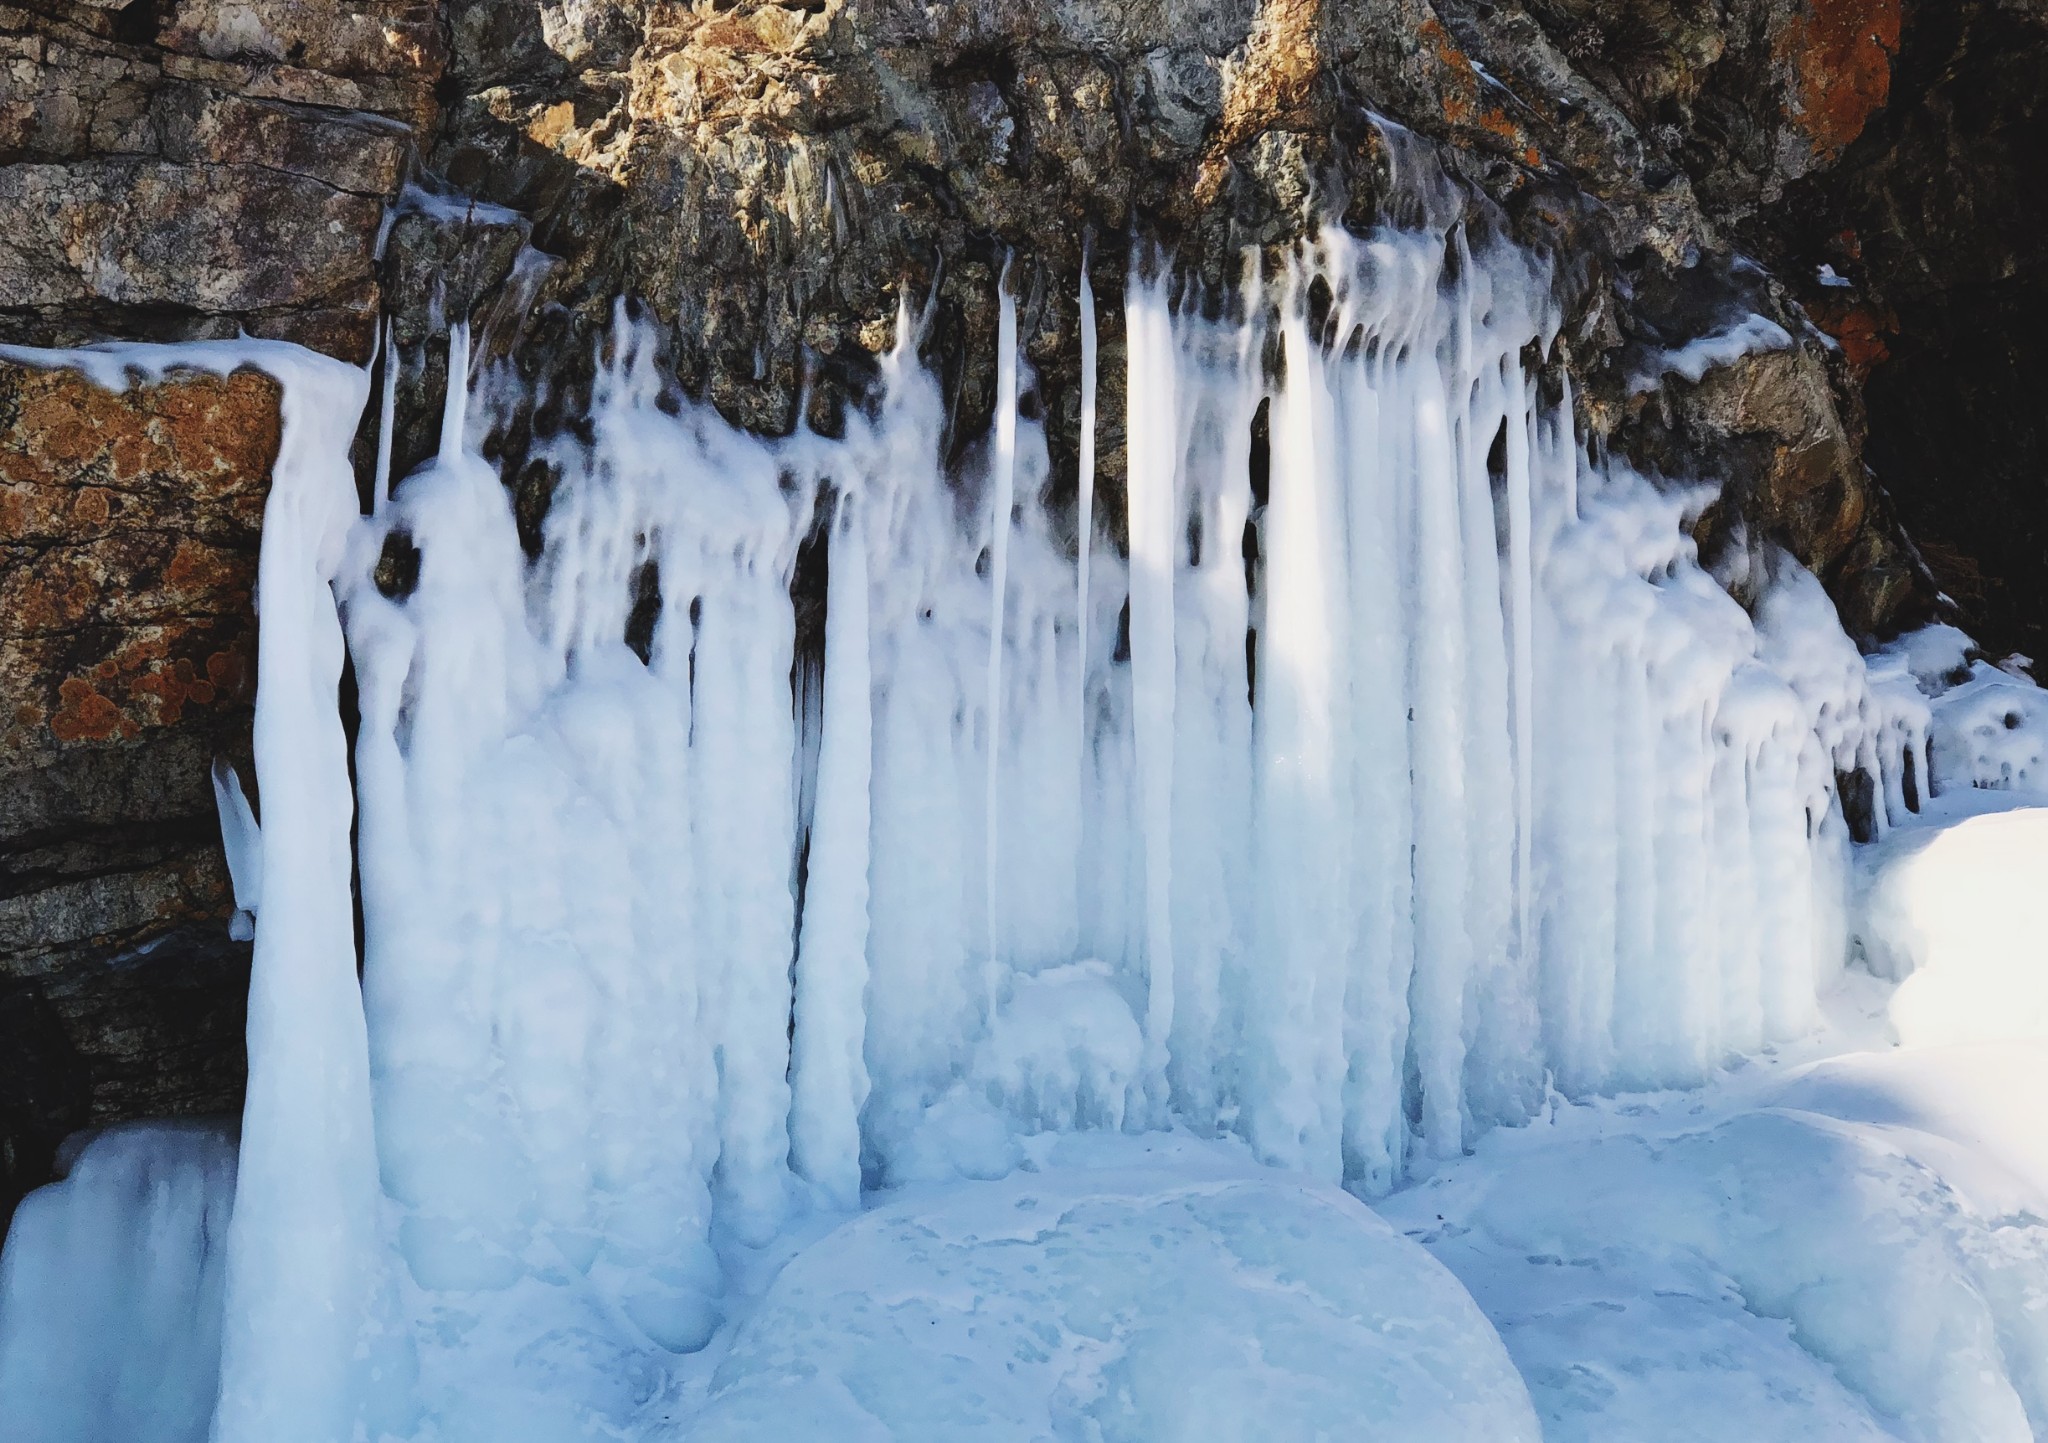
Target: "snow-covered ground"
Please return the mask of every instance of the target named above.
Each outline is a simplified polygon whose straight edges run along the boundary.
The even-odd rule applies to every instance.
[[[1805,1046],[1747,1062],[1704,1089],[1564,1106],[1526,1129],[1497,1131],[1436,1177],[1385,1200],[1381,1213],[1453,1270],[1495,1325],[1531,1391],[1549,1440],[2028,1439],[2048,1435],[2048,1136],[2038,1114],[2048,1091],[2048,1044],[2039,1041],[1908,1050],[1879,1040],[1889,987],[1853,972],[1830,999],[1830,1031]]]
[[[417,1437],[520,1439],[1166,1440],[1347,1438],[1514,1440],[2024,1440],[2048,1435],[2048,1039],[1901,1047],[1890,1041],[1895,987],[1856,968],[1826,998],[1826,1027],[1809,1040],[1740,1063],[1700,1089],[1553,1105],[1529,1127],[1491,1131],[1471,1153],[1369,1208],[1326,1183],[1258,1165],[1241,1142],[1167,1133],[1050,1133],[1028,1140],[1020,1168],[1001,1180],[921,1183],[872,1196],[854,1221],[814,1225],[728,1259],[740,1288],[711,1347],[678,1360],[618,1350],[599,1321],[550,1334],[494,1409],[469,1410],[460,1434],[424,1425]],[[216,1368],[219,1250],[234,1171],[222,1134],[192,1127],[105,1133],[20,1214],[0,1274],[0,1390],[18,1443],[199,1443]],[[513,1381],[487,1344],[442,1358],[463,1368],[423,1382],[466,1392]]]

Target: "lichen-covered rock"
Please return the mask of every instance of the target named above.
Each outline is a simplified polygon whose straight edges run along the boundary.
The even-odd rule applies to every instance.
[[[208,774],[215,755],[246,759],[255,656],[251,594],[263,506],[279,437],[278,386],[263,375],[182,376],[117,394],[97,389],[76,372],[34,370],[0,362],[0,815],[0,1056],[45,1060],[17,1090],[0,1064],[0,1209],[12,1183],[32,1184],[62,1134],[92,1121],[233,1108],[239,1092],[247,949],[226,937],[231,905]]]

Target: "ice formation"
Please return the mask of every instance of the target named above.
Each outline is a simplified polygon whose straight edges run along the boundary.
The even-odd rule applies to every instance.
[[[1129,430],[1127,552],[1111,543],[1084,467],[1073,525],[1052,470],[1004,290],[993,436],[964,468],[941,465],[946,412],[905,305],[877,401],[836,440],[744,436],[663,377],[654,332],[620,309],[599,358],[586,430],[550,443],[560,480],[533,560],[476,436],[508,374],[473,364],[458,326],[438,456],[359,515],[345,456],[368,378],[278,347],[163,352],[153,364],[256,362],[286,377],[285,438],[265,528],[256,767],[263,825],[248,817],[237,888],[260,856],[249,1097],[228,1266],[218,1443],[405,1433],[424,1410],[444,1439],[560,1437],[590,1411],[618,1418],[644,1358],[705,1345],[737,1267],[803,1218],[855,1208],[865,1188],[1008,1172],[1042,1130],[1178,1128],[1241,1137],[1257,1157],[1373,1197],[1564,1093],[1696,1083],[1729,1058],[1813,1026],[1816,990],[1843,962],[1847,836],[1837,773],[1867,777],[1871,827],[1903,821],[1927,772],[1928,705],[1911,684],[1873,682],[1814,579],[1781,558],[1753,618],[1701,569],[1687,527],[1711,494],[1593,461],[1576,438],[1543,262],[1465,233],[1324,234],[1225,296],[1182,289],[1158,257],[1134,256],[1124,302]],[[364,952],[358,993],[349,909],[349,774],[336,698],[344,626],[361,702],[354,768]],[[827,568],[823,655],[800,652],[791,583],[804,554]],[[1093,460],[1094,376],[1084,392],[1084,455]]]
[[[933,1440],[1099,1439],[1106,1443],[1156,1443],[1169,1439],[1317,1439],[1367,1436],[1533,1443],[1540,1435],[1527,1392],[1489,1323],[1440,1265],[1344,1193],[1261,1171],[1233,1149],[1153,1136],[1158,1146],[1129,1137],[1051,1150],[1041,1170],[988,1186],[876,1208],[785,1267],[711,1379],[708,1402],[681,1426],[653,1436],[702,1443],[811,1438],[857,1443]]]
[[[117,1128],[72,1140],[60,1162],[63,1179],[30,1195],[15,1213],[0,1260],[0,1417],[10,1443],[204,1443],[219,1381],[224,1248],[234,1199],[236,1155],[232,1132],[200,1124],[155,1124]]]
[[[1518,1134],[1496,1133],[1445,1175],[1386,1201],[1381,1211],[1453,1270],[1494,1321],[1530,1388],[1548,1439],[1564,1442],[1675,1437],[1724,1443],[1761,1439],[2026,1440],[2048,1435],[2048,1190],[2048,1161],[2036,1102],[2048,1080],[2048,1045],[2038,1042],[1860,1052],[1772,1074],[1769,1060],[1699,1091],[1574,1109]]]

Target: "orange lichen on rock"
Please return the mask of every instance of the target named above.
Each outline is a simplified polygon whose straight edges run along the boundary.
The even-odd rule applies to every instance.
[[[1210,205],[1219,193],[1228,170],[1228,152],[1262,132],[1306,121],[1311,109],[1315,88],[1324,67],[1319,38],[1323,0],[1263,0],[1247,42],[1244,60],[1229,75],[1224,96],[1222,116],[1199,169],[1193,193],[1197,205]]]
[[[1874,368],[1889,358],[1890,352],[1885,336],[1898,333],[1897,319],[1891,313],[1859,302],[1833,302],[1823,299],[1809,305],[1808,312],[1815,325],[1837,342],[1858,381],[1866,380]]]
[[[215,690],[211,682],[200,675],[191,657],[172,658],[165,658],[150,666],[129,683],[130,712],[144,712],[157,725],[172,726],[181,721],[186,703],[205,705],[214,701]]]
[[[1779,33],[1775,48],[1780,59],[1791,65],[1796,83],[1795,124],[1813,141],[1817,154],[1834,157],[1861,134],[1870,117],[1885,104],[1889,96],[1892,59],[1900,47],[1903,0],[1809,0]]]
[[[123,715],[116,704],[93,689],[87,681],[77,678],[67,678],[59,686],[61,705],[49,722],[50,732],[62,743],[111,740],[118,736],[132,736],[136,728]]]
[[[1417,28],[1420,36],[1439,66],[1436,78],[1441,88],[1441,107],[1445,120],[1455,127],[1474,129],[1502,143],[1498,148],[1532,169],[1542,164],[1541,152],[1524,129],[1504,107],[1482,103],[1482,77],[1478,69],[1437,18],[1426,17]]]
[[[1430,50],[1441,69],[1442,107],[1444,118],[1456,127],[1470,123],[1479,108],[1480,79],[1476,68],[1435,16],[1426,16],[1418,26],[1418,36]]]
[[[54,748],[132,743],[195,723],[194,707],[214,716],[248,703],[255,622],[251,607],[259,527],[280,428],[278,384],[255,371],[224,377],[178,374],[160,383],[107,392],[76,372],[0,367],[0,579],[0,692],[12,703],[0,727],[0,765],[36,766]]]

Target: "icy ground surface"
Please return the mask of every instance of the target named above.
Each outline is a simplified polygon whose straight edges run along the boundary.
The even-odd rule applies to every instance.
[[[2048,1134],[2048,1041],[1900,1048],[1888,1042],[1890,985],[1853,970],[1827,999],[1822,1033],[1727,1072],[1703,1089],[1556,1106],[1529,1127],[1491,1132],[1471,1155],[1366,1210],[1313,1180],[1254,1167],[1238,1145],[1176,1136],[1043,1138],[1034,1167],[1000,1182],[909,1188],[802,1251],[641,1423],[667,1419],[665,1438],[1307,1439],[1351,1437],[1494,1440],[1539,1435],[1549,1440],[2024,1440],[2048,1436]],[[1470,1296],[1394,1233],[1421,1243]]]
[[[2048,1134],[2039,1117],[2048,1089],[2048,1042],[2014,1042],[1906,1050],[1883,1042],[1888,986],[1854,972],[1828,1000],[1831,1027],[1822,1039],[1746,1064],[1703,1089],[1562,1107],[1526,1129],[1497,1131],[1433,1179],[1383,1201],[1379,1211],[1456,1273],[1495,1325],[1528,1386],[1549,1440],[2031,1439],[2048,1435]]]
[[[780,1273],[712,1373],[701,1412],[678,1398],[676,1439],[1022,1439],[1309,1438],[1350,1436],[1369,1418],[1377,1436],[1521,1440],[1540,1436],[1526,1391],[1489,1323],[1448,1272],[1344,1192],[1298,1176],[1256,1167],[1241,1147],[1176,1136],[1044,1136],[1036,1169],[1000,1181],[908,1190],[805,1250]]]
[[[875,1196],[853,1221],[812,1220],[759,1249],[728,1248],[728,1321],[703,1352],[678,1358],[620,1348],[601,1315],[534,1340],[501,1316],[509,1354],[472,1329],[461,1348],[421,1359],[427,1412],[394,1437],[518,1440],[1180,1440],[1370,1438],[1432,1440],[2024,1440],[2048,1434],[2048,1039],[1897,1048],[1890,1041],[1894,987],[1855,969],[1825,999],[1821,1033],[1725,1072],[1704,1088],[1553,1106],[1528,1127],[1490,1132],[1472,1153],[1369,1209],[1330,1185],[1255,1164],[1242,1143],[1167,1134],[1048,1134],[1025,1141],[1021,1168],[1000,1180],[916,1184]],[[202,1443],[217,1365],[219,1250],[234,1167],[222,1133],[187,1127],[113,1130],[83,1147],[68,1178],[25,1204],[0,1267],[0,1397],[17,1443]]]

